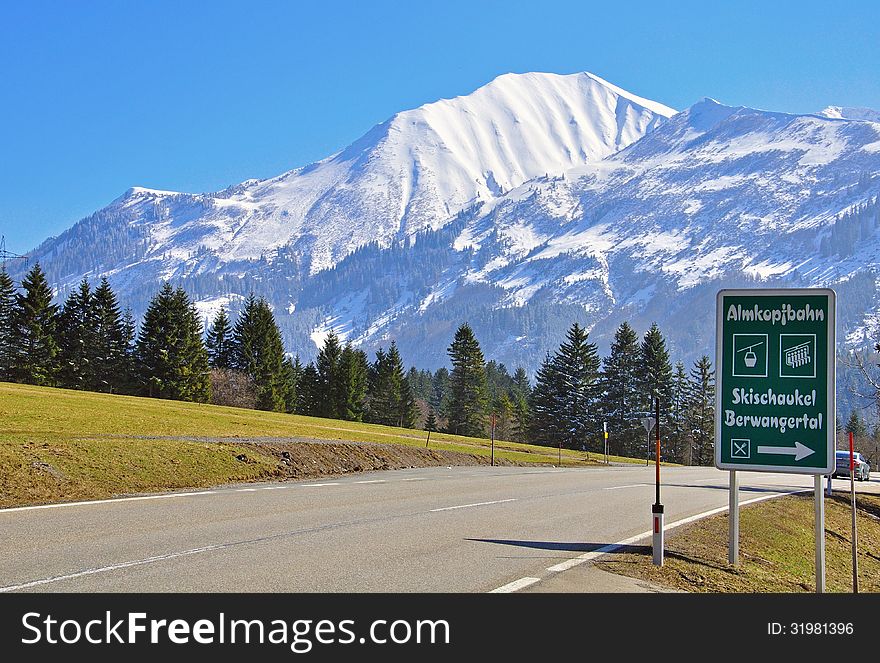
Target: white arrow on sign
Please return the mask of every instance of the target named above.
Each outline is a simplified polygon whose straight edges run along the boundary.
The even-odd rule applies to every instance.
[[[786,455],[790,455],[794,456],[796,461],[799,461],[806,457],[812,455],[815,451],[799,442],[795,442],[795,447],[758,446],[758,453],[763,454]]]

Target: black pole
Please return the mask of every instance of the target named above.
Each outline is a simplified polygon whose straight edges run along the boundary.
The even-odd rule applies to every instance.
[[[656,440],[655,457],[656,469],[656,504],[661,505],[660,486],[660,410],[659,397],[655,399],[655,418]]]
[[[494,466],[495,446],[495,433],[496,419],[496,415],[493,413],[491,416],[491,466]]]

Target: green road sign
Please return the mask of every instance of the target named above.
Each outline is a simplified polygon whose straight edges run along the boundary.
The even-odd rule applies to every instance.
[[[717,385],[716,392],[715,464],[720,469],[822,474],[833,473],[835,461],[835,327],[836,295],[831,289],[771,289],[765,290],[722,290],[717,294],[716,354]]]

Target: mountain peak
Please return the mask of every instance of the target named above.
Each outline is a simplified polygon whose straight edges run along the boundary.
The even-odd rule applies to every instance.
[[[842,119],[857,120],[875,122],[880,122],[880,111],[863,107],[828,106],[817,114],[832,119]]]

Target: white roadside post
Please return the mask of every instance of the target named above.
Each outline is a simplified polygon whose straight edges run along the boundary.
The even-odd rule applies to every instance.
[[[655,423],[655,417],[644,417],[639,420],[646,431],[648,442],[646,452],[646,465],[649,461],[650,451],[650,433],[657,423],[657,433],[658,437],[655,462],[657,467],[656,472],[656,497],[655,502],[652,506],[652,539],[653,561],[654,565],[663,566],[664,534],[664,522],[663,507],[660,503],[659,488],[659,403]]]

